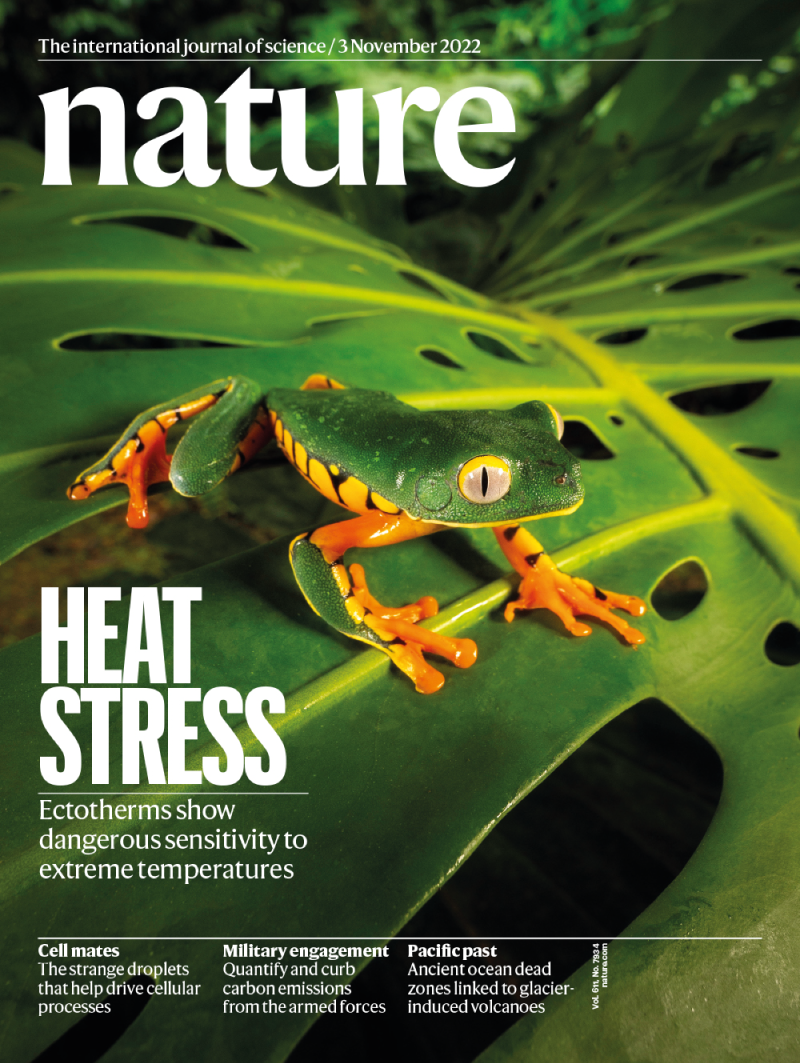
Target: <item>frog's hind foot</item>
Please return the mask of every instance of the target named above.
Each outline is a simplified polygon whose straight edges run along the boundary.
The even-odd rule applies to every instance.
[[[472,640],[449,638],[418,626],[419,622],[438,613],[438,603],[429,595],[412,604],[400,607],[387,607],[375,599],[367,585],[363,567],[358,563],[345,567],[344,554],[352,547],[371,547],[389,545],[432,534],[442,526],[411,519],[404,513],[393,515],[375,510],[352,519],[301,534],[290,543],[289,554],[297,582],[311,607],[336,629],[347,636],[369,644],[386,653],[403,672],[411,678],[420,693],[433,693],[443,686],[445,677],[425,661],[423,653],[436,653],[462,668],[471,667],[477,656],[477,648]]]
[[[504,614],[507,621],[512,621],[517,610],[545,608],[556,614],[573,635],[584,636],[591,634],[592,628],[574,619],[578,616],[593,616],[607,623],[631,645],[636,646],[646,642],[645,636],[611,611],[619,608],[634,616],[642,616],[647,607],[641,599],[597,588],[587,580],[569,576],[561,572],[546,555],[542,555],[530,568],[520,584],[518,599],[507,604]]]
[[[364,609],[363,623],[384,643],[381,647],[403,673],[412,680],[418,692],[429,694],[438,691],[445,682],[444,676],[425,661],[424,652],[433,653],[446,659],[460,668],[469,668],[477,658],[477,646],[471,639],[450,638],[417,626],[418,621],[438,614],[438,604],[434,598],[426,596],[413,604],[397,608],[383,606],[369,593],[363,567],[354,563],[349,568],[354,597]]]

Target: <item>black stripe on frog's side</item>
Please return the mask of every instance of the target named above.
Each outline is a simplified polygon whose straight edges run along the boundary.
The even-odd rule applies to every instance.
[[[593,587],[594,593],[595,598],[602,601],[607,601],[607,595],[603,591],[596,587]]]
[[[349,473],[344,473],[340,470],[338,465],[333,464],[325,466],[330,477],[333,488],[340,504],[347,508],[346,504],[343,500],[341,495],[340,488],[351,477]],[[334,473],[333,468],[337,468],[337,472]]]
[[[274,431],[284,454],[296,470],[325,497],[351,511],[363,514],[372,509],[391,515],[399,514],[402,510],[387,499],[377,496],[383,503],[376,501],[371,490],[368,486],[337,463],[327,461],[307,449],[301,439],[297,439],[288,432],[280,418],[276,416]],[[299,459],[297,448],[301,448],[306,466],[304,470]]]
[[[520,529],[520,525],[514,525],[504,529],[503,534],[504,538],[509,542],[513,540],[517,533]]]
[[[535,553],[528,555],[524,559],[526,563],[534,568],[538,561],[543,555],[545,551],[540,551]]]

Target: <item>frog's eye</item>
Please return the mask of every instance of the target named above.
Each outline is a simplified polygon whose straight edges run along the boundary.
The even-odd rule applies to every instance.
[[[461,469],[458,476],[458,486],[461,493],[468,501],[481,504],[489,504],[497,501],[506,495],[511,486],[511,474],[508,464],[501,458],[489,455],[483,455],[470,460]]]
[[[564,420],[558,411],[550,404],[546,404],[553,416],[556,424],[556,431],[557,439],[560,441],[564,433]]]

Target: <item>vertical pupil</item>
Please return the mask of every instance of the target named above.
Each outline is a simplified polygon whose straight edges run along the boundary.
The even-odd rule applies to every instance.
[[[482,495],[485,497],[487,493],[489,481],[488,472],[486,466],[482,466],[482,477],[481,481],[482,491]]]

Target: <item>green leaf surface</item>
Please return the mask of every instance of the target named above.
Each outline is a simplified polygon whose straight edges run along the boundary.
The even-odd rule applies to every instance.
[[[8,956],[14,956],[4,1057],[27,1061],[72,1024],[68,1016],[36,1020],[29,943],[41,933],[159,935],[166,937],[292,935],[391,937],[462,863],[504,814],[605,723],[645,697],[658,697],[714,744],[726,768],[722,801],[709,832],[683,872],[626,933],[633,937],[758,937],[746,942],[625,941],[612,943],[613,985],[599,1013],[590,1012],[587,968],[573,979],[578,991],[502,1037],[485,1059],[731,1060],[760,1058],[765,1029],[773,1057],[787,1060],[795,1037],[793,973],[798,967],[798,710],[795,669],[768,659],[764,644],[778,623],[800,625],[800,536],[797,529],[796,339],[735,340],[731,333],[767,317],[800,317],[793,287],[800,237],[782,231],[798,182],[791,163],[706,194],[695,180],[712,151],[706,143],[681,170],[660,143],[615,181],[601,139],[564,161],[572,176],[546,210],[564,226],[585,198],[593,220],[558,242],[555,225],[531,228],[509,211],[516,247],[491,289],[508,307],[410,265],[400,253],[286,196],[258,197],[238,189],[39,188],[40,161],[11,147],[0,175],[15,190],[2,200],[3,423],[4,556],[121,499],[110,491],[81,506],[65,500],[65,488],[139,409],[235,371],[270,386],[295,386],[320,371],[366,388],[383,388],[427,409],[504,407],[538,396],[557,406],[569,422],[587,425],[612,457],[583,459],[587,501],[571,518],[552,518],[536,528],[560,566],[597,584],[649,598],[664,576],[688,558],[702,566],[709,588],[696,609],[675,621],[650,610],[640,623],[649,641],[634,652],[598,623],[590,639],[575,640],[539,612],[505,624],[501,608],[513,586],[494,538],[484,530],[455,531],[381,551],[355,551],[378,598],[397,603],[433,593],[444,608],[430,626],[476,639],[479,661],[468,673],[443,666],[448,681],[436,697],[422,698],[380,655],[340,637],[310,612],[290,573],[285,539],[236,554],[177,580],[204,589],[193,627],[194,685],[277,686],[287,694],[287,714],[278,724],[290,765],[280,789],[309,792],[310,797],[241,797],[242,815],[309,836],[292,881],[248,882],[226,892],[213,883],[150,882],[112,891],[100,883],[44,884],[31,789],[42,750],[38,638],[4,649],[8,844],[2,879]],[[154,999],[105,1058],[284,1059],[312,1020],[302,1016],[221,1018],[221,961],[208,962],[208,943],[174,940],[169,962],[188,964],[205,986],[199,998]],[[717,416],[685,412],[668,399],[686,390],[768,379],[775,383],[742,410]],[[193,239],[119,222],[125,216],[185,219]],[[709,287],[669,292],[668,285],[696,271],[747,273]],[[69,349],[64,341],[116,334],[115,348]],[[164,953],[145,941],[127,943],[127,954],[143,963]],[[192,765],[214,750],[200,720]],[[596,342],[610,331],[648,330],[626,344]],[[136,349],[129,336],[198,343]],[[247,473],[287,503],[268,469]],[[637,272],[626,264],[644,251],[664,255]],[[780,458],[757,459],[734,448],[777,449]],[[626,241],[607,242],[620,225],[638,231]],[[674,184],[680,194],[672,204],[654,202]],[[111,749],[119,757],[118,720],[113,719]],[[87,747],[88,715],[75,730]]]

